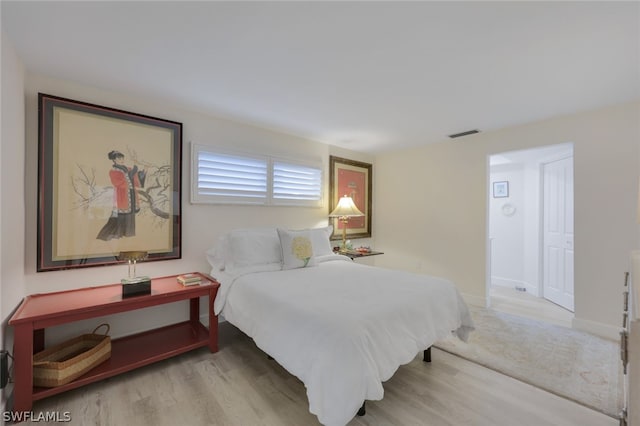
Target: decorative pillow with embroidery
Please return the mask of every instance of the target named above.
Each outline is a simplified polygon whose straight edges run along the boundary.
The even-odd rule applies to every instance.
[[[282,250],[282,270],[308,267],[316,264],[311,237],[309,230],[299,230],[301,231],[288,230],[277,228]]]

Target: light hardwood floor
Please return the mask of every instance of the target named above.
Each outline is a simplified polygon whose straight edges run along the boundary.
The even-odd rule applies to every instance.
[[[573,313],[543,298],[537,297],[527,292],[518,291],[513,288],[498,286],[493,286],[490,291],[491,303],[491,308],[503,312],[521,316],[571,328],[572,327]]]
[[[318,425],[317,417],[309,413],[304,385],[256,347],[254,342],[228,323],[221,323],[220,328],[220,351],[213,355],[206,349],[197,350],[132,372],[36,402],[33,412],[70,412],[72,425],[183,425],[230,425],[234,426],[271,425]],[[423,363],[420,356],[401,368],[385,385],[384,400],[367,402],[367,415],[352,419],[349,426],[364,425],[503,426],[546,426],[613,426],[619,424],[614,419],[434,348],[432,363]]]

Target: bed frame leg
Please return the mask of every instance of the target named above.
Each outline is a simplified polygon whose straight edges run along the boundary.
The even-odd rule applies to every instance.
[[[363,401],[363,403],[360,409],[358,410],[357,415],[360,416],[364,416],[366,413],[366,411],[365,407],[366,401]]]
[[[423,361],[426,362],[431,362],[431,347],[428,348],[423,351]]]

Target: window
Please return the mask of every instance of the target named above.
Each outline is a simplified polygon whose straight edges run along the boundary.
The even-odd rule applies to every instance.
[[[321,186],[322,171],[320,167],[313,167],[277,160],[273,160],[273,198],[275,204],[284,203],[298,205],[308,203],[320,205],[322,198],[322,184]]]
[[[243,154],[215,152],[210,146],[192,144],[192,203],[258,204],[269,205],[322,206],[322,165],[293,160]]]
[[[209,200],[214,202],[247,203],[254,203],[263,204],[267,198],[267,160],[263,158],[222,154],[206,151],[201,147],[194,149],[196,153],[193,166],[195,171],[194,175],[197,179],[194,185],[197,189],[192,202],[205,202]]]

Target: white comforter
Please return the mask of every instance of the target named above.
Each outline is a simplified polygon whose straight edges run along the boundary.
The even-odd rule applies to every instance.
[[[473,326],[468,309],[452,282],[437,278],[357,264],[342,256],[328,256],[319,260],[318,266],[283,271],[274,265],[227,273],[215,272],[221,287],[215,302],[215,310],[253,339],[257,345],[306,385],[310,413],[316,414],[320,422],[326,425],[344,425],[352,419],[365,400],[381,400],[384,394],[382,383],[390,378],[400,365],[410,362],[421,351],[454,332],[465,341]]]

